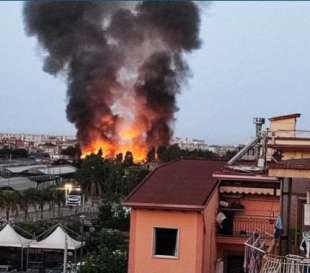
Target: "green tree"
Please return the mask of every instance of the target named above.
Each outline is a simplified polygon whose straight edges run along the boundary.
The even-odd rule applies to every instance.
[[[81,185],[84,192],[90,196],[93,197],[97,196],[101,196],[104,189],[104,184],[108,169],[107,163],[101,156],[92,154],[92,155],[86,157],[81,163],[81,167],[77,173],[77,178]]]
[[[178,159],[182,157],[182,152],[178,145],[176,144],[169,146],[160,146],[157,151],[158,159],[163,162],[167,162]]]
[[[127,236],[120,232],[106,229],[102,229],[97,235],[95,255],[89,256],[84,267],[82,269],[82,273],[127,273],[127,258],[128,240]]]
[[[121,192],[122,196],[126,196],[143,180],[149,172],[149,169],[148,169],[143,166],[134,166],[130,168],[128,168],[126,169],[123,177]]]
[[[87,260],[81,271],[83,273],[127,273],[127,253],[119,251],[112,251],[106,247],[103,247],[98,250],[98,254],[93,256],[90,256]]]
[[[40,218],[43,219],[43,216],[45,205],[50,205],[53,200],[51,193],[52,192],[48,189],[33,189],[33,191],[34,199],[39,208],[40,212]]]
[[[18,215],[18,202],[19,196],[18,198],[18,193],[12,190],[3,190],[1,191],[0,192],[0,202],[5,210],[6,216],[6,220],[9,221],[11,213],[11,212],[15,212],[15,215]]]
[[[18,204],[20,208],[24,213],[24,217],[26,221],[27,220],[29,215],[29,210],[31,206],[35,209],[36,209],[36,197],[35,193],[33,189],[27,189],[22,191],[21,191],[18,196]]]
[[[130,230],[129,229],[129,214],[127,210],[120,204],[116,202],[113,202],[105,201],[103,205],[99,208],[99,211],[98,220],[101,227],[119,230],[126,231]]]
[[[226,151],[224,155],[222,157],[223,160],[227,161],[229,160],[237,154],[239,150],[237,149],[235,150],[230,150]]]
[[[53,186],[53,187],[50,188],[50,193],[52,197],[52,204],[53,215],[55,215],[55,208],[57,204],[58,210],[58,216],[60,216],[61,207],[65,204],[65,194],[63,190],[59,190],[58,188]]]
[[[132,162],[134,162],[134,158],[132,152],[128,151],[127,151],[124,158],[124,165],[127,166],[131,166],[135,163]]]

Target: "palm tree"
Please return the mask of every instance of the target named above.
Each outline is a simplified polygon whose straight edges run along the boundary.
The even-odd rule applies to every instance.
[[[107,175],[109,173],[110,167],[109,163],[97,155],[90,155],[83,160],[81,167],[77,174],[77,178],[80,183],[83,190],[86,194],[92,197],[101,196],[104,189],[104,182]]]
[[[60,216],[60,212],[61,206],[63,206],[65,203],[65,195],[63,190],[60,190],[55,187],[51,188],[52,199],[54,204],[53,206],[53,210],[55,210],[55,206],[57,203],[58,211],[58,216]]]
[[[6,208],[4,199],[2,197],[1,190],[0,192],[0,202],[1,216],[2,214],[2,213],[5,209]]]
[[[35,193],[33,189],[27,189],[22,191],[21,191],[18,197],[18,204],[21,210],[23,210],[25,220],[27,220],[29,216],[29,208],[32,206],[36,211],[36,198]]]
[[[33,190],[34,197],[37,205],[38,205],[40,212],[40,218],[43,219],[44,207],[46,204],[50,202],[50,200],[49,191],[46,189],[37,189]]]
[[[18,193],[12,190],[3,190],[1,191],[0,192],[0,196],[1,202],[4,208],[5,208],[6,216],[6,220],[9,221],[10,219],[10,214],[11,212],[15,212],[16,215],[18,215]]]

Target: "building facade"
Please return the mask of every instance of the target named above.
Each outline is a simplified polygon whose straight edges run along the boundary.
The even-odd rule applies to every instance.
[[[302,255],[299,248],[303,232],[309,230],[304,221],[305,210],[304,204],[310,201],[306,199],[306,191],[310,181],[310,139],[303,130],[303,136],[295,127],[300,114],[294,114],[270,118],[270,128],[257,135],[257,139],[243,149],[229,163],[204,160],[181,160],[158,167],[126,198],[123,204],[131,208],[131,219],[128,273],[233,273],[248,272],[245,256],[248,241],[254,234],[263,240],[262,253],[257,269],[262,265],[262,258],[271,253],[279,255],[294,254]],[[258,157],[256,161],[245,161],[247,150],[255,149]],[[280,225],[281,229],[279,234],[275,233]]]

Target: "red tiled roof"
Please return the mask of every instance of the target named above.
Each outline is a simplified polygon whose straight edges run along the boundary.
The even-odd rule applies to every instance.
[[[282,120],[287,119],[294,118],[298,118],[302,115],[299,113],[294,113],[292,114],[277,116],[269,118],[270,121]]]
[[[283,160],[277,163],[274,163],[270,164],[269,168],[272,169],[286,169],[305,170],[310,170],[310,158],[307,158],[303,159],[299,159]]]
[[[147,176],[142,183],[138,185],[124,201],[124,205],[135,207],[136,206],[154,207],[163,206],[168,208],[199,209],[207,202],[208,198],[215,188],[218,181],[211,176],[216,171],[222,169],[225,163],[220,161],[198,160],[187,160],[183,159],[160,166]]]

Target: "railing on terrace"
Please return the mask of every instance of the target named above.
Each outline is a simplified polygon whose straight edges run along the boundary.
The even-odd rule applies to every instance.
[[[306,130],[277,130],[275,131],[269,131],[268,133],[268,137],[272,138],[273,137],[284,137],[303,138],[309,138],[310,141],[310,131]]]
[[[310,261],[309,259],[305,259],[302,257],[291,255],[287,255],[286,257],[274,256],[270,255],[266,255],[263,257],[263,261],[260,273],[310,273]]]
[[[60,209],[56,208],[56,210],[44,210],[42,214],[41,215],[41,211],[33,211],[28,213],[28,216],[26,220],[25,218],[25,214],[21,213],[17,216],[13,217],[12,215],[12,219],[16,222],[24,222],[25,220],[34,222],[39,221],[45,220],[49,220],[65,218],[69,217],[78,216],[81,214],[84,214],[88,216],[93,216],[97,215],[99,211],[99,207],[93,207],[85,206],[84,210],[80,207],[61,207]]]
[[[247,236],[252,233],[256,231],[259,231],[263,233],[269,234],[273,234],[274,230],[275,217],[265,216],[243,215],[238,216],[240,215],[236,216],[235,215],[233,222],[233,226],[230,233],[224,232],[224,233],[219,230],[219,234],[220,234],[228,236]]]
[[[237,235],[248,234],[254,231],[258,230],[265,233],[273,234],[274,230],[275,217],[261,216],[252,216],[248,215],[246,216],[235,216],[233,224],[233,229],[234,235]]]

